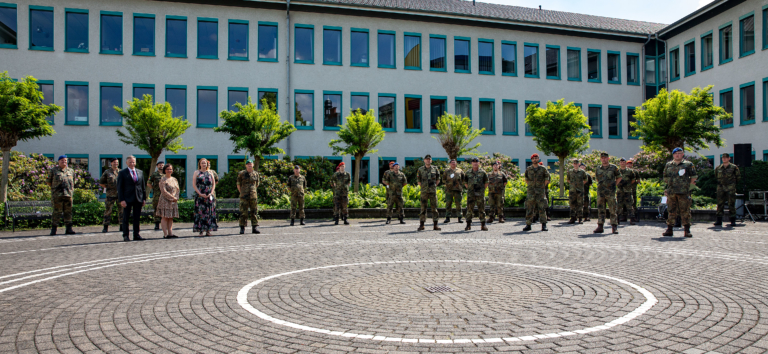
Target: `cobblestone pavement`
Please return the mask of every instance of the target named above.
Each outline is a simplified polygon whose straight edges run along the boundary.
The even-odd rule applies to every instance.
[[[719,229],[695,223],[692,238],[682,238],[682,229],[672,238],[660,237],[665,225],[653,222],[621,227],[618,235],[590,233],[596,224],[568,225],[560,219],[549,224],[550,232],[522,232],[522,220],[490,225],[490,232],[463,231],[465,224],[441,224],[442,231],[414,232],[419,223],[385,225],[383,220],[352,220],[349,226],[332,226],[330,222],[311,221],[305,226],[288,227],[286,221],[262,221],[261,235],[240,235],[235,223],[225,223],[212,237],[197,237],[187,225],[178,225],[178,239],[161,239],[161,232],[143,231],[144,242],[123,242],[119,233],[100,234],[100,228],[79,228],[79,235],[48,237],[45,230],[0,233],[0,353],[54,352],[203,353],[223,352],[282,353],[307,352],[326,353],[508,352],[543,353],[768,353],[768,238],[768,224],[762,223]]]

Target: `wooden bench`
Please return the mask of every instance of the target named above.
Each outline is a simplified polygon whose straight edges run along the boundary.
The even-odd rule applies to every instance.
[[[51,218],[53,210],[52,201],[5,201],[5,219],[7,220],[9,216],[12,220],[12,228],[15,233],[15,225],[18,220],[33,220]]]

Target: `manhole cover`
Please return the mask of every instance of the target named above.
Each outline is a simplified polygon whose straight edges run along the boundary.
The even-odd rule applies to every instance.
[[[425,287],[425,289],[431,293],[442,292],[451,292],[455,290],[447,286],[435,286],[433,287]]]

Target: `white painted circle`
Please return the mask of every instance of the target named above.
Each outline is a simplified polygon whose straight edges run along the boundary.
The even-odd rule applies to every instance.
[[[533,341],[546,338],[555,338],[601,331],[627,322],[642,315],[655,305],[658,301],[652,293],[637,285],[618,278],[590,272],[553,267],[501,262],[454,260],[425,260],[423,261],[406,261],[372,262],[334,265],[310,268],[278,274],[259,279],[245,286],[238,292],[237,299],[239,305],[249,312],[264,320],[280,325],[312,332],[351,338],[410,343],[460,344],[465,343],[487,343]],[[254,287],[262,282],[283,276],[316,270],[344,267],[367,265],[396,264],[398,263],[473,263],[492,264],[552,270],[571,272],[607,279],[629,286],[641,293],[647,299],[644,303],[631,312],[619,318],[602,325],[579,330],[555,333],[546,333],[517,337],[495,338],[476,338],[437,340],[430,338],[405,338],[367,335],[359,334],[349,331],[341,332],[301,325],[272,317],[254,308],[247,300],[248,292]]]

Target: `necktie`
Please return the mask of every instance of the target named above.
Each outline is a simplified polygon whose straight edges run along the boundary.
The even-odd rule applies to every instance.
[[[134,170],[132,168],[131,171],[132,177],[134,181],[135,182],[137,181],[137,177]]]

